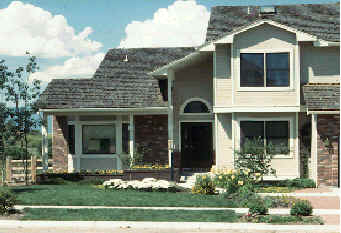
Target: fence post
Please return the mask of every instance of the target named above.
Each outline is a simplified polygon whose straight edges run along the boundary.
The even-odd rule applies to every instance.
[[[11,182],[12,173],[11,170],[12,170],[11,167],[11,162],[12,158],[11,156],[7,156],[6,159],[6,180],[7,182]]]
[[[31,179],[33,184],[36,183],[36,170],[37,164],[36,166],[37,159],[35,155],[31,156]]]

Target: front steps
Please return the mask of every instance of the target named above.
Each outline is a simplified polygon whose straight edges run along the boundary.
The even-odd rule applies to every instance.
[[[208,172],[195,172],[185,171],[181,174],[179,183],[177,185],[182,187],[185,188],[191,189],[194,185],[196,180],[196,176],[199,175],[209,175],[212,173]]]

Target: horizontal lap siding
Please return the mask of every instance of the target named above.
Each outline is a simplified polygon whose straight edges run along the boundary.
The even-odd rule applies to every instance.
[[[216,163],[217,167],[222,167],[233,168],[233,162],[232,135],[232,114],[217,114],[217,135],[216,156]]]
[[[296,92],[235,92],[235,106],[296,106],[297,104],[297,96]]]
[[[232,83],[231,79],[216,79],[216,94],[215,105],[218,106],[230,107],[232,104]]]

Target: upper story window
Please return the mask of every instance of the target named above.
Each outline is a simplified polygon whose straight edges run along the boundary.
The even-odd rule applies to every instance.
[[[240,53],[240,87],[290,87],[290,53],[286,52],[281,52],[279,53]]]

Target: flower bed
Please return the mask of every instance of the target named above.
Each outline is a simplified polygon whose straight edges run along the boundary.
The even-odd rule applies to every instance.
[[[131,189],[141,191],[145,191],[149,192],[153,191],[166,192],[175,192],[177,189],[175,183],[164,180],[159,180],[152,178],[146,178],[141,181],[136,180],[130,181],[125,181],[121,179],[113,179],[106,181],[103,182],[103,186],[107,189],[118,189],[122,190],[127,189]]]

